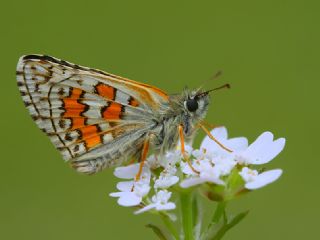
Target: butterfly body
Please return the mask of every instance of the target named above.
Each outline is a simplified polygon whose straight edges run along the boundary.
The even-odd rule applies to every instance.
[[[168,95],[160,89],[98,70],[84,67],[48,56],[42,55],[28,55],[20,58],[17,68],[17,82],[24,102],[35,122],[50,138],[65,160],[70,161],[73,167],[80,172],[91,174],[108,167],[119,165],[131,158],[140,159],[144,144],[147,140],[155,154],[162,156],[169,150],[175,148],[179,140],[178,126],[182,126],[186,141],[192,141],[196,128],[197,123],[205,117],[209,102],[209,96],[200,90],[193,91],[186,89],[180,95]]]

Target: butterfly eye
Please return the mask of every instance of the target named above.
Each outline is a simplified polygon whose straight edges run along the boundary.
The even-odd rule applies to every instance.
[[[197,110],[198,108],[198,103],[196,99],[187,99],[189,100],[185,101],[185,107],[186,107],[188,111],[193,112]]]

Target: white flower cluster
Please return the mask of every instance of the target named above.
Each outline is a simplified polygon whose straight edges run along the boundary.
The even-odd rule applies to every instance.
[[[261,172],[254,169],[254,165],[260,165],[268,163],[274,158],[283,150],[285,143],[284,137],[273,141],[273,134],[269,132],[264,132],[249,146],[246,138],[242,137],[227,139],[227,128],[221,127],[211,131],[211,134],[221,143],[228,148],[233,150],[230,152],[224,150],[207,136],[202,142],[200,148],[195,150],[186,145],[186,150],[189,156],[192,167],[184,160],[179,149],[172,152],[168,152],[163,159],[157,159],[153,154],[148,158],[139,181],[134,181],[134,178],[138,171],[139,167],[139,163],[123,167],[116,168],[114,173],[116,177],[129,180],[117,183],[117,188],[119,192],[111,193],[110,196],[119,198],[118,203],[123,206],[138,206],[141,208],[134,213],[141,213],[145,211],[152,210],[161,211],[174,209],[176,206],[174,202],[170,202],[170,198],[173,190],[178,191],[184,188],[189,188],[197,185],[200,187],[206,184],[213,187],[215,186],[230,187],[229,183],[231,176],[238,178],[240,185],[233,186],[238,192],[245,189],[251,190],[260,188],[275,181],[282,175],[282,169],[277,169]]]

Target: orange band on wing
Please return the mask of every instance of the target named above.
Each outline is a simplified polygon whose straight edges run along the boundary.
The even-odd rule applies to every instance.
[[[96,90],[99,95],[111,100],[114,100],[115,98],[115,89],[112,87],[101,83],[96,86]]]
[[[83,91],[81,89],[73,88],[71,93],[70,97],[63,99],[64,106],[65,110],[63,117],[72,117],[81,116],[81,113],[84,111],[85,107],[86,106],[78,102],[78,100],[80,97]]]
[[[76,117],[72,118],[72,129],[76,129],[81,128],[85,126],[85,118],[83,117]]]
[[[101,139],[99,135],[95,136],[94,136],[85,140],[86,146],[87,148],[91,148],[96,146],[97,145],[101,143]]]
[[[81,132],[82,138],[84,139],[87,148],[91,148],[101,143],[101,139],[98,133],[99,133],[99,130],[97,126],[95,125],[91,125],[89,126],[84,127],[80,130]]]
[[[77,88],[71,88],[71,93],[69,98],[72,99],[76,99],[80,98],[80,97],[83,92],[81,89]]]
[[[82,138],[86,139],[92,136],[93,135],[94,135],[98,134],[98,130],[97,126],[93,125],[89,125],[80,129],[82,136]]]
[[[112,103],[104,109],[103,110],[102,114],[104,119],[109,120],[120,119],[122,111],[122,105],[118,103],[112,102],[114,103]]]

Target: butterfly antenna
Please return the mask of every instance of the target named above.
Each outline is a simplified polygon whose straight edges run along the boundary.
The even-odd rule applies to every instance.
[[[232,86],[228,83],[226,84],[225,84],[219,87],[206,91],[207,93],[218,90],[227,88],[228,89],[232,88],[230,87]]]
[[[204,92],[197,95],[197,97],[201,97],[207,95],[211,92],[216,91],[222,89],[226,89],[224,88],[230,89],[231,87],[231,85],[227,83],[228,84],[225,84],[219,87],[212,89],[209,90]]]
[[[220,70],[216,72],[210,79],[210,80],[214,80],[218,78],[222,75],[222,70]]]
[[[213,75],[209,78],[203,82],[202,86],[206,85],[208,82],[219,78],[222,74],[222,71],[220,70],[218,71]],[[202,88],[201,86],[200,89]]]

